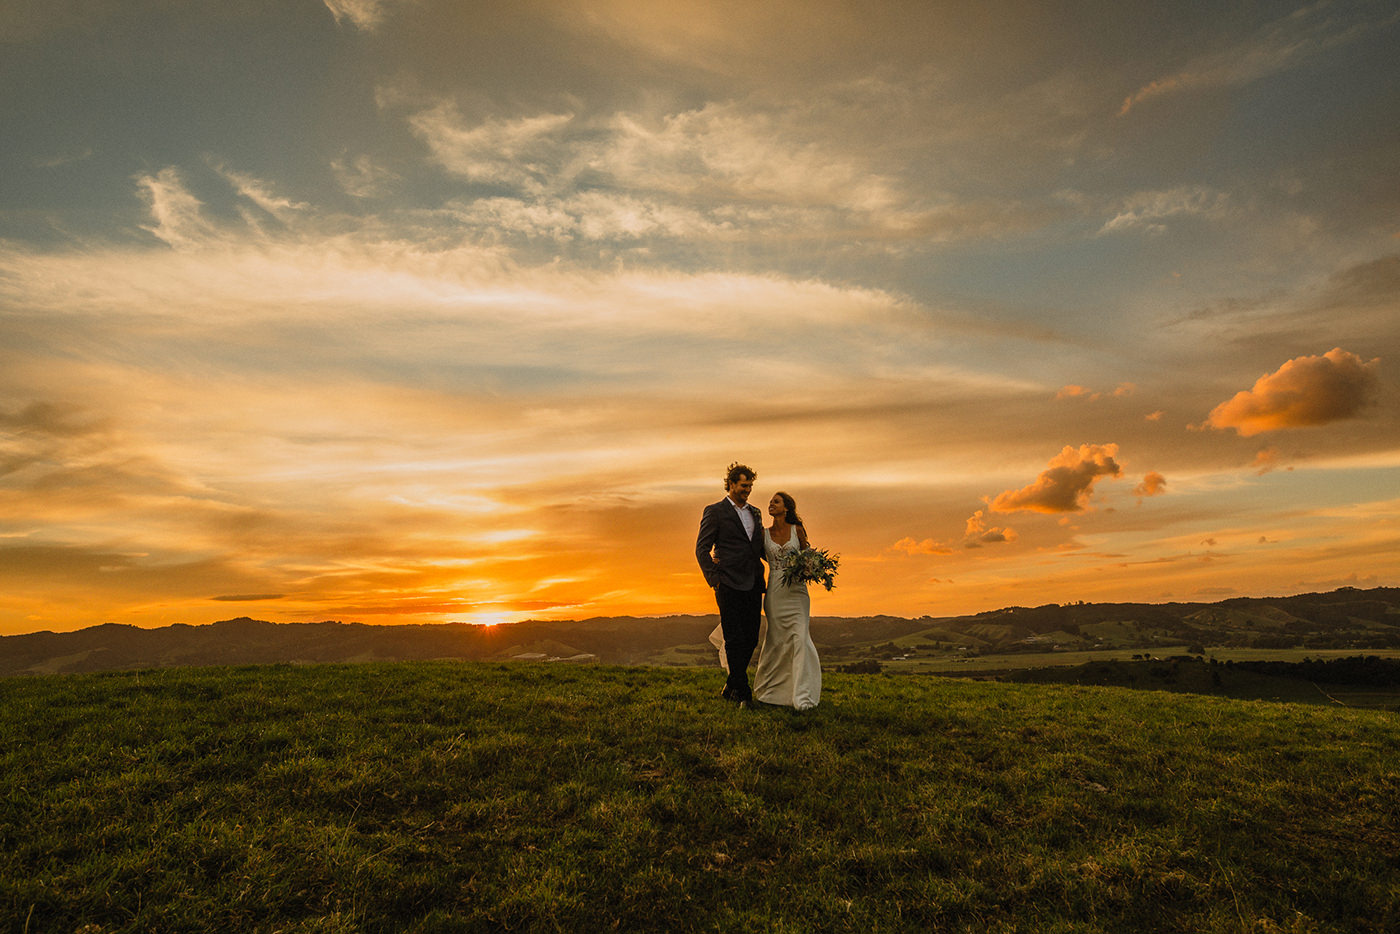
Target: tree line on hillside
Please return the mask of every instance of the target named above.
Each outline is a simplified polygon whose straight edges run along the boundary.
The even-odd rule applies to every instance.
[[[1379,687],[1400,686],[1400,659],[1381,658],[1376,656],[1355,656],[1332,659],[1307,659],[1297,662],[1271,661],[1236,661],[1224,663],[1231,668],[1272,676],[1294,678],[1334,685],[1359,685]]]

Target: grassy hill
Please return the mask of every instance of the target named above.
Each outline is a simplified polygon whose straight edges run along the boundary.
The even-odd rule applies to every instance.
[[[1391,932],[1400,929],[1400,720],[1383,712],[1240,701],[1114,688],[991,683],[911,676],[829,674],[821,707],[805,715],[771,708],[744,712],[717,700],[718,674],[699,669],[428,662],[150,671],[3,679],[0,692],[0,931],[116,932],[661,931]]]

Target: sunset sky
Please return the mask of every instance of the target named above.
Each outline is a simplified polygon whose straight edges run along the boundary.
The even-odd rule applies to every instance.
[[[1121,3],[570,0],[59,0],[0,6],[0,633],[253,618],[425,624],[715,612],[692,552],[699,518],[731,460],[756,468],[755,503],[783,489],[795,497],[814,544],[841,555],[837,589],[813,593],[815,615],[942,615],[1052,602],[1192,600],[1400,584],[1400,16],[1391,2]]]

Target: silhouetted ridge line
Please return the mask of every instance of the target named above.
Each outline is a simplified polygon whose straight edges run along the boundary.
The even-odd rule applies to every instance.
[[[0,675],[72,673],[141,668],[450,659],[492,661],[531,658],[595,661],[608,664],[713,664],[716,658],[707,638],[717,621],[714,615],[679,615],[664,617],[596,617],[579,621],[528,621],[490,626],[461,623],[403,625],[344,622],[280,623],[243,617],[201,625],[179,624],[153,629],[109,622],[69,633],[40,632],[0,638]],[[1342,589],[1336,591],[1267,598],[1233,598],[1213,603],[1080,603],[1008,608],[955,617],[814,617],[811,632],[823,658],[833,663],[948,653],[998,654],[1076,649],[1175,646],[1240,646],[1253,648],[1400,649],[1400,588]]]

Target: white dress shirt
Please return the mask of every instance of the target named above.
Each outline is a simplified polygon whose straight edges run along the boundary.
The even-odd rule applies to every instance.
[[[754,533],[754,521],[751,511],[745,506],[741,506],[734,502],[731,497],[725,497],[737,511],[747,535],[751,540]]]

